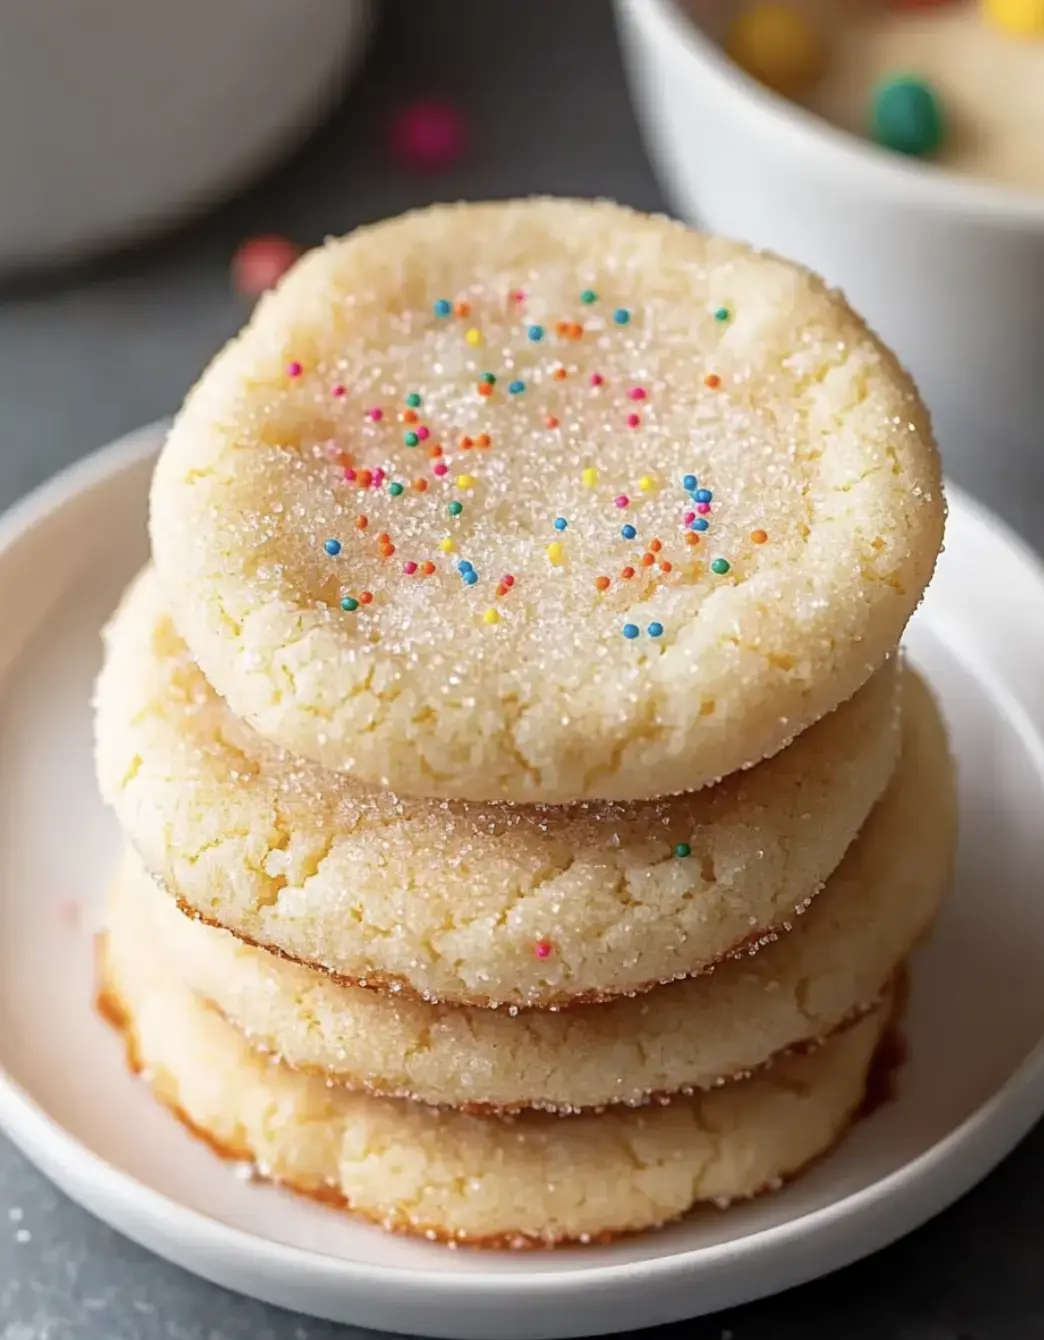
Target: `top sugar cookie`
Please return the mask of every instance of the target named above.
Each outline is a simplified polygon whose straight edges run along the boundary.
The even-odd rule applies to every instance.
[[[437,207],[357,232],[307,255],[202,376],[172,430],[153,480],[151,526],[156,563],[179,628],[215,689],[260,732],[293,752],[405,794],[516,801],[634,799],[700,788],[775,751],[858,688],[894,647],[931,574],[944,526],[939,464],[926,414],[907,375],[839,296],[793,264],[610,204],[535,200]]]

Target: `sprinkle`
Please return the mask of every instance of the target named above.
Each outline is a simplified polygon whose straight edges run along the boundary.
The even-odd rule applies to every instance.
[[[509,383],[508,390],[510,394],[515,395],[522,393],[526,388],[525,382],[519,379],[515,379]]]
[[[662,623],[655,621],[649,624],[647,628],[647,632],[650,637],[657,638],[663,635],[664,629]]]
[[[639,426],[641,422],[641,418],[639,414],[633,412],[628,415],[626,421],[628,426],[632,428]]]
[[[534,954],[539,958],[543,959],[549,957],[552,951],[552,945],[546,940],[540,940],[535,943],[534,948]]]
[[[340,541],[331,537],[324,542],[324,549],[327,555],[334,557],[338,555],[341,551],[342,546]]]
[[[519,304],[525,303],[526,297],[525,290],[517,289],[512,292],[511,296],[512,300]]]
[[[405,433],[403,439],[404,445],[408,447],[416,447],[418,444],[420,439],[417,433],[411,430]]]
[[[469,490],[475,487],[477,481],[476,477],[470,474],[460,474],[456,480],[456,486],[464,490]]]
[[[422,575],[427,576],[432,575],[435,571],[435,564],[430,560],[424,560],[419,567]]]
[[[440,478],[445,476],[448,472],[449,467],[446,463],[440,460],[435,463],[432,468],[433,474]]]
[[[652,553],[647,552],[642,555],[640,562],[642,567],[651,567],[655,563],[655,559]]]
[[[629,324],[631,315],[629,310],[625,308],[618,308],[614,310],[613,319],[615,323],[622,326]]]
[[[357,471],[356,477],[356,481],[360,488],[370,488],[373,477],[373,472],[366,468],[362,468]]]
[[[715,558],[711,564],[711,569],[715,574],[722,575],[726,574],[730,569],[730,565],[727,560],[720,558]]]
[[[698,545],[700,542],[700,536],[692,531],[686,533],[686,542],[691,546]]]
[[[637,638],[640,633],[640,628],[635,624],[631,623],[627,623],[623,625],[621,632],[625,639],[632,640]]]
[[[559,565],[563,562],[564,552],[562,542],[554,541],[547,545],[547,554],[549,559],[553,565]]]
[[[711,509],[709,502],[700,502],[696,504],[696,511],[702,515],[705,515],[709,513]]]
[[[474,440],[468,435],[462,435],[458,440],[458,447],[465,450],[470,449],[474,446]]]
[[[345,467],[343,477],[346,481],[351,482],[356,480],[357,476],[356,470],[352,467]]]
[[[331,389],[331,395],[335,398],[343,398],[347,393],[347,388],[342,384],[335,384]]]
[[[418,428],[417,433],[418,439],[423,442],[429,439],[430,435],[430,431],[425,425]]]
[[[589,380],[591,385],[595,387],[600,386],[604,383],[604,376],[598,372],[593,372],[590,376]]]
[[[608,576],[603,575],[595,578],[595,586],[597,590],[604,591],[608,589],[611,583]]]
[[[687,526],[691,524],[696,518],[696,513],[692,511],[687,511],[683,517],[683,524]]]
[[[466,585],[472,586],[477,583],[479,579],[477,573],[472,569],[462,573],[462,578]]]
[[[559,419],[554,414],[549,414],[545,416],[545,426],[550,429],[558,428],[559,424]]]
[[[340,605],[343,611],[349,612],[353,612],[359,608],[359,601],[351,596],[346,596],[341,599]]]
[[[683,842],[678,842],[674,848],[674,856],[679,859],[687,858],[691,856],[691,848],[690,844]]]
[[[588,467],[583,470],[581,477],[583,485],[588,488],[592,488],[598,483],[598,471],[594,468]]]
[[[503,575],[501,579],[502,584],[509,588],[513,587],[515,583],[515,577],[509,573]]]
[[[445,553],[452,553],[455,549],[455,542],[452,537],[447,536],[438,542],[438,546],[441,551]]]
[[[704,488],[700,488],[694,493],[695,500],[699,503],[710,503],[713,499],[713,494],[711,490]]]
[[[648,549],[656,554],[662,550],[662,543],[658,538],[654,538],[649,542]]]
[[[388,493],[394,497],[400,496],[404,491],[404,486],[401,482],[395,481],[388,485]]]
[[[429,458],[440,458],[443,454],[442,446],[436,442],[427,448]]]
[[[452,304],[446,299],[442,298],[436,300],[433,305],[433,310],[436,317],[444,318],[449,316],[452,311]]]
[[[584,333],[584,328],[582,324],[577,322],[567,324],[566,333],[569,338],[576,340],[581,339]]]
[[[375,488],[379,488],[385,477],[385,471],[380,467],[376,467],[373,471],[371,477],[371,485]]]
[[[621,534],[624,539],[629,540],[633,540],[636,536],[637,532],[635,526],[628,523],[621,528]]]
[[[629,580],[635,576],[635,569],[631,566],[625,566],[621,571],[620,575],[622,579]]]
[[[422,404],[422,397],[417,392],[410,392],[405,398],[405,403],[409,408],[416,409]]]
[[[396,546],[389,541],[379,546],[379,553],[382,558],[389,558],[395,554]]]
[[[656,487],[656,481],[651,475],[644,475],[639,478],[638,485],[641,492],[650,492]]]
[[[667,560],[661,560],[659,566],[661,571],[666,574],[669,573],[673,570],[673,566],[671,562]]]
[[[460,317],[465,317],[469,315],[471,310],[470,305],[467,301],[461,300],[455,303],[453,310],[455,316]]]
[[[417,413],[412,409],[407,409],[401,413],[400,417],[402,422],[413,424],[417,423],[418,419]]]
[[[567,368],[560,366],[555,368],[552,374],[554,380],[560,381],[566,379],[568,375]]]
[[[483,397],[488,397],[492,395],[494,388],[490,383],[480,382],[476,388],[479,395]]]
[[[507,594],[509,588],[500,582],[495,589],[495,593],[499,598]]]
[[[554,528],[558,531],[565,531],[568,526],[568,522],[566,518],[560,517],[556,517],[553,523]]]
[[[644,387],[640,386],[634,386],[627,392],[630,399],[637,401],[641,401],[646,399],[647,393]]]
[[[294,378],[301,377],[303,370],[303,365],[298,361],[294,360],[287,363],[286,372],[289,377]]]
[[[630,498],[626,495],[620,494],[614,500],[614,505],[618,508],[626,508],[629,504]]]
[[[717,374],[711,374],[707,375],[704,379],[705,386],[710,389],[718,389],[721,384],[721,377]]]
[[[483,614],[483,619],[486,624],[491,625],[498,623],[501,617],[499,613],[496,609],[491,607],[486,609]]]
[[[355,527],[360,530],[366,529],[368,525],[368,517],[364,514],[359,514],[355,520]]]
[[[366,417],[373,422],[380,422],[383,418],[383,410],[378,407],[367,410]]]
[[[367,590],[360,592],[359,599],[360,603],[364,605],[369,605],[373,600],[373,594]]]
[[[709,524],[704,517],[696,517],[691,524],[692,530],[698,532],[704,532],[709,528]]]
[[[474,565],[470,560],[464,559],[460,559],[456,565],[457,571],[462,574],[466,572],[474,570]]]
[[[497,378],[492,372],[486,371],[481,374],[480,379],[481,382],[492,387],[496,384]]]
[[[529,339],[534,342],[538,342],[543,339],[545,332],[544,326],[538,325],[531,325],[528,329],[527,334]]]
[[[415,561],[409,560],[403,564],[403,570],[406,575],[412,575],[418,570],[418,565]]]
[[[766,543],[769,535],[762,529],[758,528],[751,532],[750,538],[753,543],[759,545]]]
[[[463,510],[463,504],[457,500],[453,500],[448,505],[447,509],[450,516],[458,516]]]
[[[475,440],[475,445],[481,449],[488,449],[491,445],[491,437],[486,433],[481,433]]]
[[[724,322],[728,320],[730,315],[730,310],[726,307],[723,306],[716,309],[714,313],[714,319],[719,322]]]
[[[235,288],[242,296],[255,297],[275,285],[296,259],[300,249],[290,240],[275,234],[252,237],[244,242],[237,248],[232,260],[232,277]]]
[[[465,339],[468,344],[473,347],[479,347],[483,342],[483,337],[481,332],[476,328],[470,328],[465,335]]]
[[[697,488],[698,482],[696,475],[688,474],[683,477],[682,484],[685,489],[690,492],[694,491]]]
[[[580,295],[580,301],[586,305],[593,304],[597,299],[597,293],[592,289],[588,288],[581,291]]]

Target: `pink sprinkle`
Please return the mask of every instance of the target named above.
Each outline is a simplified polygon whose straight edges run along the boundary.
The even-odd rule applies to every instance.
[[[516,578],[511,574],[504,574],[501,579],[502,584],[508,587],[513,587]]]
[[[383,410],[379,408],[371,408],[367,413],[366,417],[375,422],[380,422],[383,417]]]
[[[403,565],[403,572],[408,575],[413,575],[417,570],[418,564],[414,561],[410,560],[405,562]]]
[[[375,488],[379,488],[384,480],[386,472],[380,466],[373,469],[371,476],[371,486]]]
[[[426,441],[430,436],[430,430],[425,426],[420,426],[417,430],[417,436],[420,441]]]
[[[695,519],[696,515],[692,510],[684,514],[683,519],[683,524],[687,526]]]
[[[636,413],[630,413],[627,417],[627,423],[629,427],[634,428],[640,425],[641,421],[640,415]]]
[[[640,386],[635,386],[630,389],[628,393],[629,397],[633,400],[640,401],[646,399],[646,389]]]
[[[534,952],[536,956],[541,959],[545,959],[550,956],[552,949],[551,943],[546,940],[539,940],[534,946]]]
[[[302,364],[295,360],[288,363],[286,369],[287,375],[292,378],[298,377],[302,374],[303,370]]]
[[[357,478],[356,471],[353,467],[350,466],[345,468],[344,475],[345,480],[351,482]]]
[[[696,511],[702,515],[705,515],[711,511],[711,506],[709,503],[701,502],[696,505]]]
[[[615,506],[619,508],[626,508],[629,504],[629,497],[626,495],[619,495],[614,500]]]
[[[524,291],[520,289],[513,291],[512,297],[515,302],[520,304],[525,302],[526,296]]]
[[[345,386],[341,384],[337,384],[332,387],[331,391],[332,397],[339,398],[346,396],[347,390]]]
[[[603,375],[597,372],[595,372],[590,375],[590,384],[596,387],[604,384],[604,379]]]
[[[445,476],[448,472],[448,467],[446,463],[442,461],[437,461],[433,467],[433,473],[439,477]]]

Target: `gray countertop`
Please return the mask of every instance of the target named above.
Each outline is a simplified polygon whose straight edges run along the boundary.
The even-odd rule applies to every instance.
[[[331,121],[289,163],[239,200],[176,236],[84,270],[23,281],[0,298],[0,509],[66,463],[128,430],[172,411],[209,356],[244,319],[245,309],[229,288],[229,258],[238,240],[260,232],[281,232],[304,244],[428,200],[534,193],[608,195],[648,209],[663,203],[631,118],[605,0],[499,0],[439,0],[438,5],[386,0],[381,29],[365,71]],[[873,1259],[820,1282],[720,1317],[664,1330],[700,1340],[1029,1340],[1044,1336],[1044,1284],[1039,1264],[1044,1220],[1044,1129],[1038,1129],[986,1183],[937,1220]],[[67,1201],[0,1138],[0,1340],[317,1340],[364,1333],[298,1318],[208,1285],[135,1247]],[[452,170],[433,177],[402,174],[387,160],[380,137],[383,119],[413,87],[457,98],[470,116],[470,151]],[[1031,538],[1042,487],[1003,492],[987,463],[957,462],[953,473]]]

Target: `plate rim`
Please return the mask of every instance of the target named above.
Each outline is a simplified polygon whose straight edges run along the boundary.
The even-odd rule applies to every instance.
[[[248,1233],[159,1192],[90,1149],[38,1104],[0,1064],[0,1128],[36,1167],[83,1206],[73,1186],[93,1188],[110,1204],[137,1205],[139,1215],[177,1241],[281,1273],[293,1269],[300,1282],[351,1283],[424,1289],[438,1295],[467,1293],[479,1298],[522,1288],[563,1295],[599,1285],[677,1279],[770,1250],[782,1253],[855,1217],[877,1225],[863,1248],[843,1248],[829,1271],[879,1249],[911,1231],[962,1196],[1003,1158],[1037,1121],[1044,1106],[1044,1033],[996,1092],[935,1144],[876,1182],[811,1211],[728,1242],[627,1261],[597,1264],[568,1270],[445,1272],[436,1268],[366,1263]],[[48,477],[0,515],[0,562],[26,535],[80,495],[144,463],[159,450],[170,421],[163,418],[133,430]],[[964,513],[988,531],[1044,596],[1044,560],[1001,518],[948,480],[945,491],[950,515]],[[1044,726],[1023,709],[1023,718],[1032,730],[1037,751],[1044,749]],[[941,1187],[938,1174],[955,1162],[961,1174]],[[917,1204],[916,1214],[899,1213],[907,1202]]]

